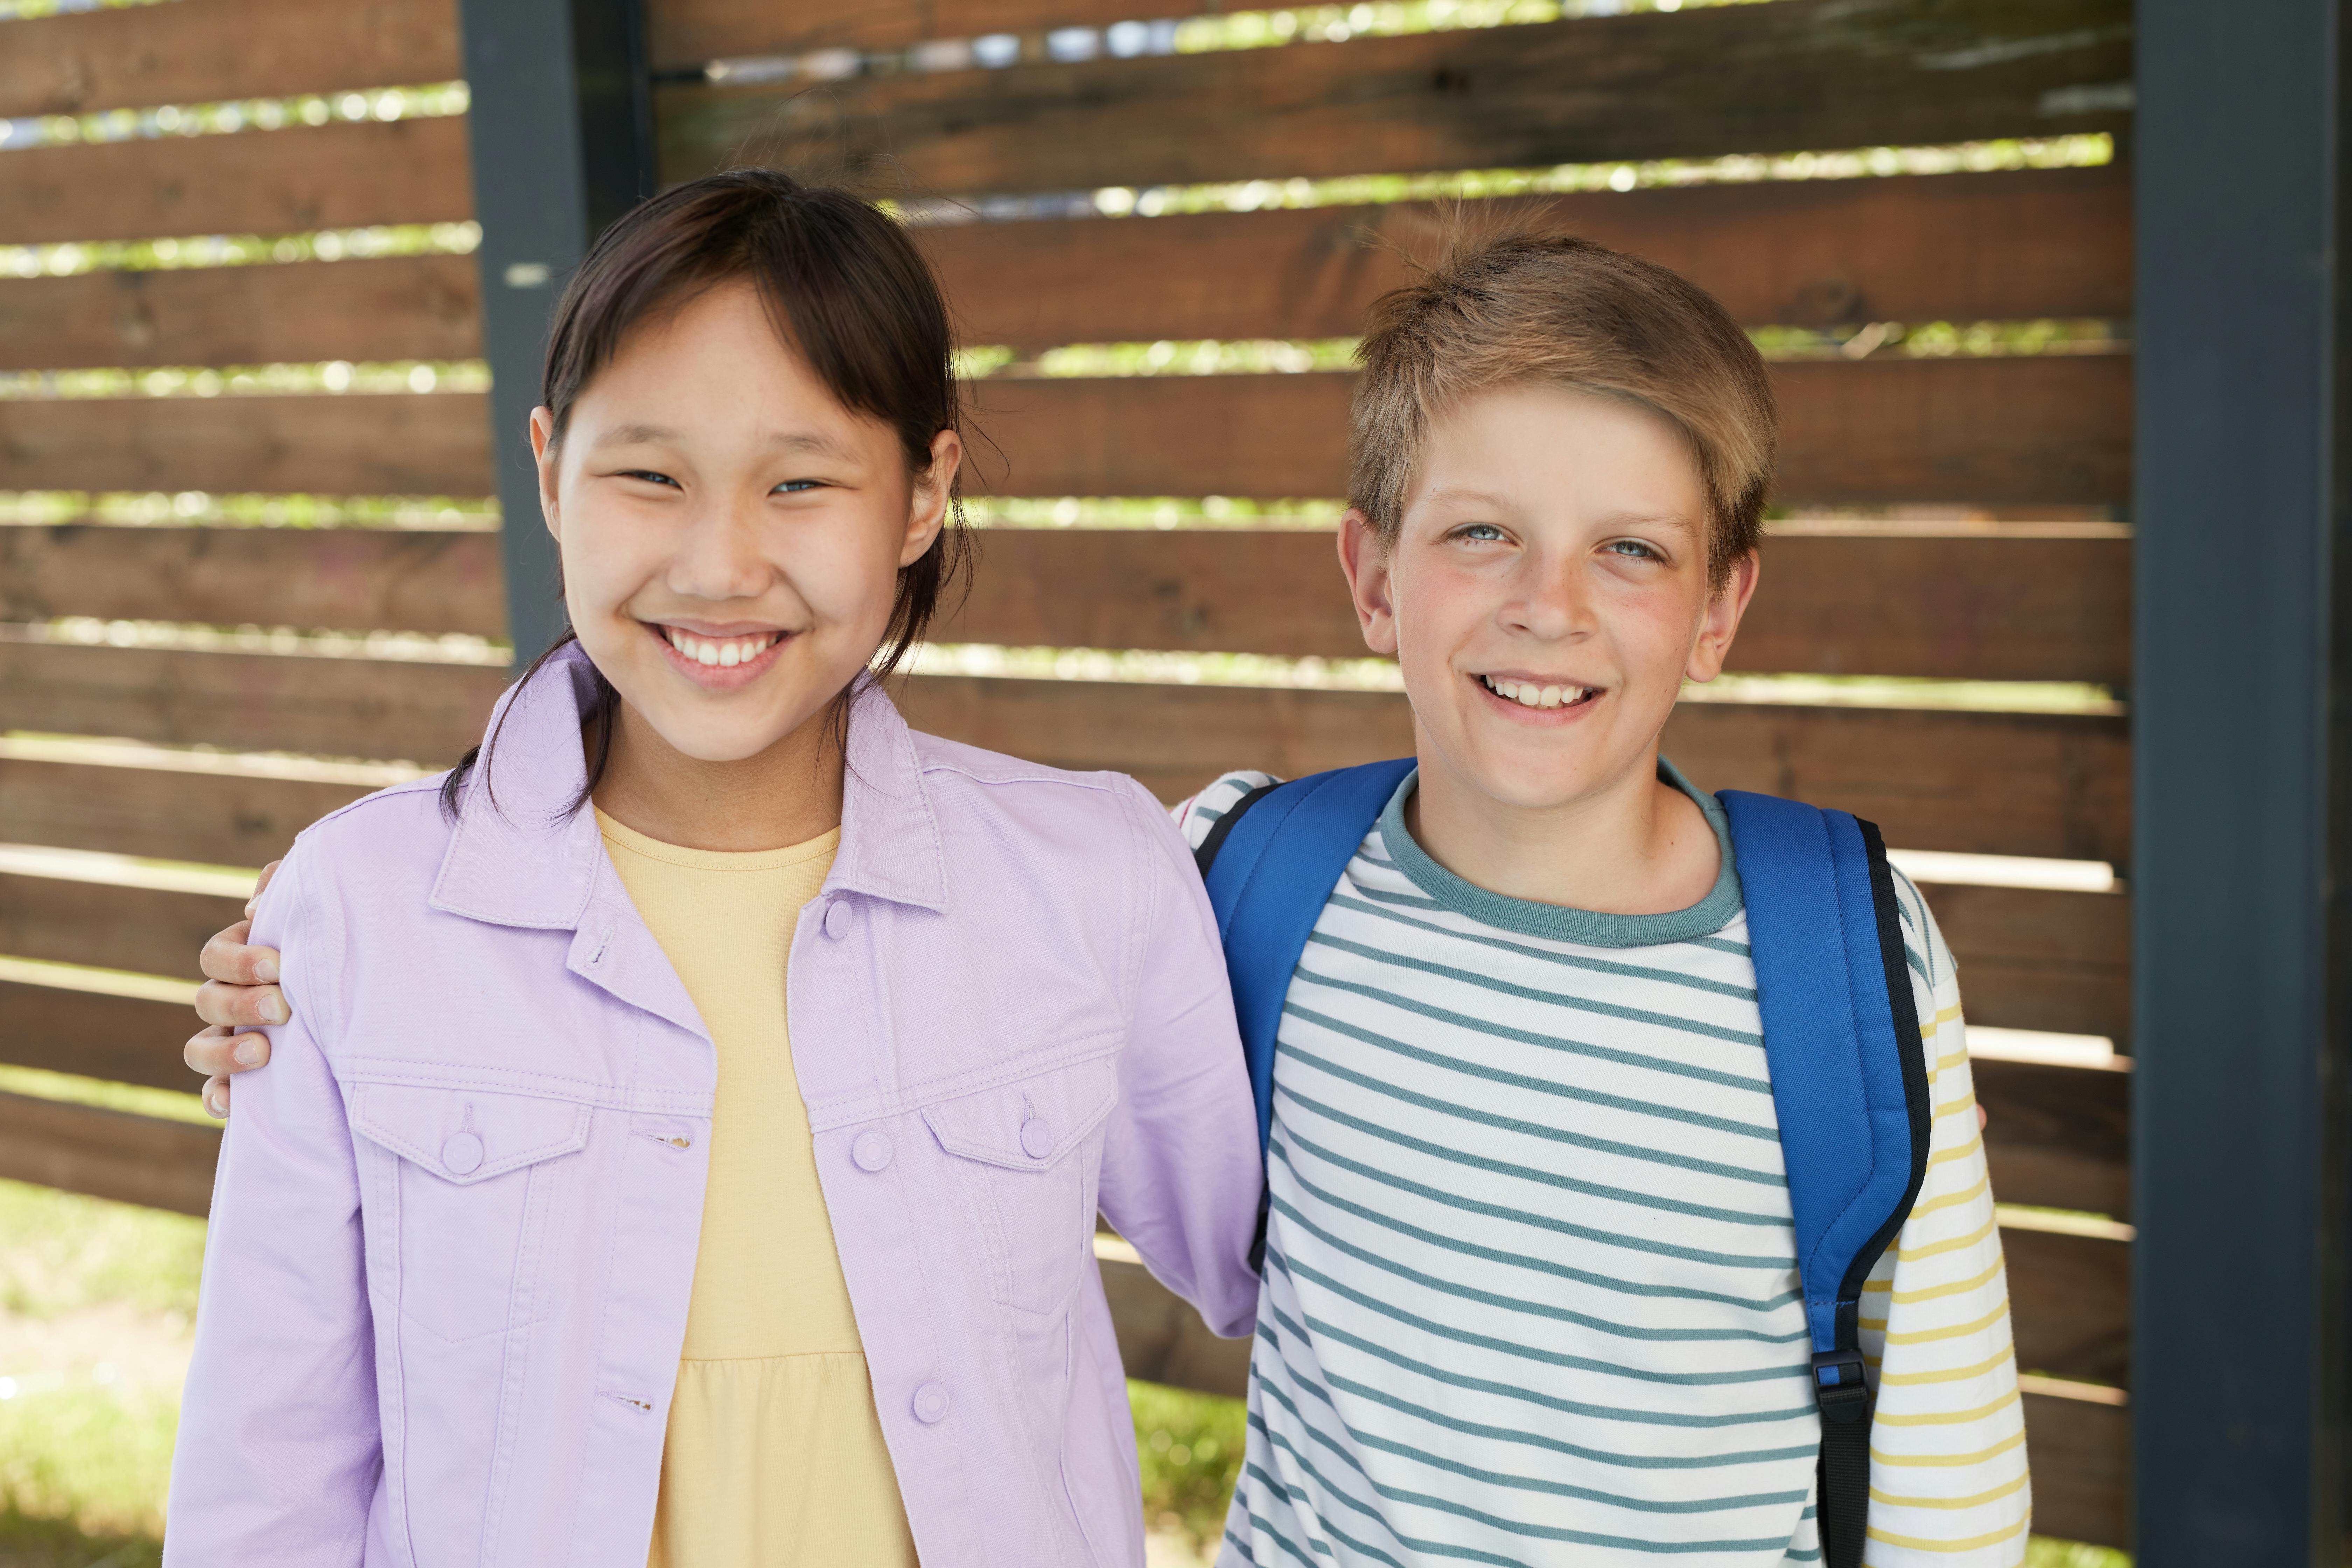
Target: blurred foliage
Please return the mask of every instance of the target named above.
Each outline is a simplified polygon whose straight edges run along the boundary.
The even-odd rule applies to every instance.
[[[1245,1436],[1245,1407],[1243,1402],[1132,1380],[1129,1384],[1141,1476],[1143,1514],[1148,1531],[1179,1534],[1205,1557],[1213,1557],[1223,1530],[1225,1511],[1241,1468]]]

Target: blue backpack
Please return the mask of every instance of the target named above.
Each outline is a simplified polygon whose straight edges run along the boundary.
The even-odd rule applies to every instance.
[[[1744,899],[1792,1214],[1822,1430],[1817,1488],[1818,1525],[1828,1568],[1859,1565],[1867,1511],[1868,1438],[1873,1404],[1858,1344],[1858,1305],[1864,1280],[1909,1214],[1924,1177],[1929,1145],[1929,1094],[1893,882],[1877,828],[1848,814],[1747,792],[1722,792]],[[1290,981],[1309,936],[1348,863],[1414,763],[1407,758],[1322,773],[1251,791],[1221,817],[1196,851],[1224,948],[1264,1151],[1270,1131],[1275,1038]],[[1263,1199],[1253,1266],[1262,1266],[1265,1217]]]

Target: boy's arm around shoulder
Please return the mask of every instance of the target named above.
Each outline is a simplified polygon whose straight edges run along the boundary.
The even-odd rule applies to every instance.
[[[1929,1165],[1913,1211],[1866,1288],[1861,1311],[1864,1354],[1879,1356],[1876,1415],[1871,1439],[1868,1560],[1877,1568],[1906,1564],[2016,1564],[2025,1558],[2031,1514],[2031,1490],[2001,1247],[1966,1050],[1958,987],[1951,956],[1916,889],[1897,875],[1908,962],[1929,1076],[1932,1113]]]
[[[1139,950],[1134,956],[1129,1038],[1123,1058],[1121,1096],[1102,1160],[1100,1209],[1160,1280],[1194,1304],[1212,1330],[1229,1338],[1248,1333],[1255,1321],[1258,1279],[1248,1262],[1262,1182],[1255,1113],[1215,924],[1187,846],[1167,816],[1139,785],[1129,784],[1127,801],[1147,887]]]
[[[271,1028],[271,1061],[241,1078],[215,1177],[192,1361],[185,1389],[171,1485],[166,1554],[168,1563],[359,1564],[382,1460],[372,1314],[366,1286],[356,1164],[341,1093],[320,1044],[335,1026],[333,998],[341,936],[332,910],[312,893],[300,845],[256,910],[255,939],[283,950],[284,986],[294,1002],[291,1022]]]

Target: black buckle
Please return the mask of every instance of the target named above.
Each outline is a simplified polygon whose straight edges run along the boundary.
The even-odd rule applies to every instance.
[[[1814,1391],[1824,1421],[1844,1424],[1867,1418],[1871,1404],[1863,1355],[1856,1348],[1813,1353],[1811,1363]]]

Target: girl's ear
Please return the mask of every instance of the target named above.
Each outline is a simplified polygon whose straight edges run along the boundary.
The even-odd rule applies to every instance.
[[[539,495],[544,522],[551,535],[561,539],[559,510],[558,463],[556,446],[553,437],[553,417],[551,408],[541,405],[534,408],[530,418],[530,437],[539,481]]]
[[[1343,515],[1337,536],[1338,552],[1367,647],[1377,655],[1394,656],[1399,648],[1391,569],[1392,551],[1381,543],[1368,515],[1353,507]]]
[[[1721,673],[1741,618],[1754,594],[1760,572],[1760,557],[1752,549],[1737,561],[1723,582],[1712,587],[1696,644],[1685,668],[1685,679],[1696,682],[1710,682]]]
[[[939,431],[931,440],[929,466],[914,475],[907,531],[902,543],[898,564],[903,568],[921,558],[944,528],[962,452],[960,436],[950,428]]]

